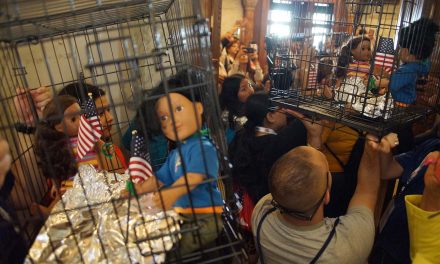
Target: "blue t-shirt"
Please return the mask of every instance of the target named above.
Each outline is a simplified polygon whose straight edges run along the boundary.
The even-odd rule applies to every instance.
[[[411,194],[422,194],[424,189],[424,175],[426,171],[426,167],[421,165],[426,155],[440,147],[440,138],[434,138],[428,140],[417,146],[415,150],[401,154],[395,157],[403,169],[402,175],[399,179],[398,194],[394,200],[394,208],[387,221],[382,231],[377,235],[377,245],[384,250],[397,261],[400,263],[411,263],[409,252],[409,235],[407,217],[406,218],[405,196]]]
[[[217,153],[216,149],[207,137],[203,136],[201,138],[197,137],[191,137],[181,144],[181,149],[182,157],[180,157],[179,152],[177,148],[172,150],[164,164],[156,173],[156,177],[167,187],[171,185],[184,175],[183,165],[187,173],[195,173],[205,175],[205,179],[216,179],[218,175],[219,166]],[[191,208],[190,197],[191,196],[194,208],[200,208],[216,206],[223,206],[223,201],[219,190],[217,187],[217,180],[210,182],[201,183],[188,194],[184,195],[175,202],[174,207],[187,208]]]
[[[429,71],[430,67],[430,61],[425,61],[423,62],[415,62],[402,64],[395,72],[391,75],[389,88],[391,92],[392,96],[395,101],[408,104],[412,104],[416,99],[416,82],[419,77],[423,75],[427,75]]]

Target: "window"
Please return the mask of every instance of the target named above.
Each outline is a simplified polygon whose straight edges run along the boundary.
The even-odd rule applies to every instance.
[[[325,42],[325,36],[331,32],[333,17],[333,4],[305,2],[303,2],[284,0],[272,0],[268,19],[268,34],[277,37],[286,37],[300,34],[313,36],[313,45],[315,48],[319,48],[320,44]]]
[[[280,37],[286,37],[290,35],[290,23],[292,19],[292,14],[290,10],[289,9],[271,9],[269,12],[269,16],[268,20],[269,22],[269,26],[268,31],[269,35],[272,35]],[[290,5],[284,3],[279,6],[283,7],[284,4],[286,8]],[[283,1],[278,1],[281,2]]]
[[[314,6],[314,10],[312,18],[312,23],[313,47],[317,48],[325,42],[325,36],[330,33],[333,19],[333,4],[329,4],[315,3]]]

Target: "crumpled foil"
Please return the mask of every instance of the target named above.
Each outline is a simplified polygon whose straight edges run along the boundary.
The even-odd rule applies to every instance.
[[[152,203],[152,194],[143,195],[138,199],[119,199],[121,191],[125,189],[125,181],[129,179],[129,175],[104,172],[97,172],[90,164],[79,167],[79,172],[75,177],[73,187],[62,196],[62,200],[57,203],[30,249],[25,263],[57,263],[61,262],[70,263],[130,263],[129,259],[134,263],[160,263],[165,261],[165,252],[170,250],[179,239],[179,233],[180,227],[177,214],[173,211],[164,212],[160,209],[149,207]]]
[[[341,86],[336,92],[335,99],[338,101],[342,101],[350,104],[351,108],[355,110],[363,115],[371,118],[384,117],[384,119],[388,119],[391,115],[393,107],[393,100],[390,96],[387,101],[386,95],[377,96],[372,94],[371,92],[367,92],[367,86],[363,83],[364,79],[356,76],[357,77],[350,77],[346,78],[344,82]],[[367,94],[366,99],[365,96],[366,92]]]

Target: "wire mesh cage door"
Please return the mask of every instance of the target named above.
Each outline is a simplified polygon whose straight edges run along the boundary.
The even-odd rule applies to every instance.
[[[266,42],[268,57],[269,71],[273,88],[271,92],[274,101],[281,106],[299,110],[311,117],[329,119],[357,129],[381,135],[408,125],[433,112],[433,108],[439,101],[438,91],[432,88],[438,81],[431,77],[436,67],[428,67],[439,58],[435,48],[429,56],[420,56],[416,59],[420,68],[412,70],[410,74],[402,74],[410,64],[407,60],[403,61],[399,54],[403,46],[415,53],[414,39],[429,46],[434,45],[435,30],[430,31],[431,22],[420,20],[421,8],[420,3],[412,1],[369,1],[355,0],[333,2],[327,1],[316,1],[312,3],[296,1],[273,1],[270,16],[285,15],[284,32],[279,31],[276,26],[269,27],[269,36]],[[416,99],[424,94],[415,92],[421,89],[418,84],[429,78],[429,98],[431,105],[416,103]],[[411,82],[407,87],[411,94],[411,98],[404,98],[400,89],[404,86],[401,80],[402,76],[409,79],[408,75],[413,75]],[[421,34],[406,34],[401,32],[418,30],[425,33],[423,40]]]
[[[231,202],[228,182],[229,166],[217,99],[210,56],[210,34],[206,20],[200,17],[199,1],[169,0],[147,1],[59,1],[3,1],[1,22],[1,61],[2,78],[0,95],[3,114],[1,119],[2,135],[9,142],[14,159],[12,172],[17,180],[7,200],[18,214],[20,233],[30,248],[25,261],[29,263],[74,262],[90,263],[123,261],[133,263],[191,262],[204,263],[240,260],[243,254],[240,238],[234,227],[234,218],[225,202]],[[17,124],[36,128],[36,134],[27,134],[21,129],[15,129]],[[10,255],[16,254],[11,248]]]

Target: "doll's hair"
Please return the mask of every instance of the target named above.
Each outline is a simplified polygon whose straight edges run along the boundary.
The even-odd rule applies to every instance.
[[[240,83],[245,77],[239,74],[236,74],[229,77],[225,78],[223,83],[221,92],[219,96],[220,106],[223,111],[226,110],[228,111],[228,122],[230,127],[234,130],[234,117],[240,117],[244,115],[244,103],[240,102],[238,98],[238,92],[240,88]]]
[[[262,93],[255,93],[249,97],[245,104],[245,113],[248,120],[245,124],[243,129],[238,131],[235,136],[229,147],[229,155],[233,163],[232,176],[235,182],[242,186],[250,186],[255,180],[255,175],[249,169],[252,165],[258,162],[264,162],[264,160],[253,160],[252,149],[253,140],[255,137],[255,130],[256,126],[262,126],[267,115],[274,106],[269,97],[269,95]]]
[[[439,26],[431,20],[426,18],[422,18],[403,28],[399,32],[399,36],[398,43],[400,47],[404,48],[408,48],[410,54],[415,55],[417,59],[422,60],[427,59],[431,54],[435,46],[435,35],[439,30]]]
[[[330,58],[321,58],[319,61],[317,69],[317,81],[319,85],[323,79],[332,74],[333,66],[333,60]]]
[[[156,111],[156,104],[159,99],[170,93],[177,93],[182,95],[192,102],[199,102],[203,104],[202,96],[203,96],[202,90],[207,87],[202,87],[206,81],[206,78],[202,72],[185,69],[159,83],[155,88],[144,92],[144,96],[143,101],[136,113],[135,121],[139,126],[140,131],[151,139],[154,136],[162,134],[161,126]]]
[[[69,145],[68,136],[64,133],[60,132],[55,129],[55,126],[63,121],[65,110],[73,104],[78,103],[76,98],[66,95],[61,95],[56,98],[51,100],[46,106],[43,112],[43,118],[37,126],[36,135],[36,146],[35,148],[38,159],[38,163],[41,168],[44,175],[48,178],[54,179],[58,186],[63,181],[74,175],[77,171],[76,163]]]
[[[105,91],[93,85],[85,83],[74,82],[74,83],[69,84],[62,89],[58,94],[59,95],[69,95],[75,98],[78,100],[80,105],[82,105],[89,97],[88,98],[88,93],[92,94],[93,101],[100,97],[106,95]]]
[[[360,44],[364,41],[368,41],[371,42],[369,38],[365,36],[358,36],[350,39],[340,50],[337,62],[337,67],[335,73],[336,77],[339,78],[343,78],[346,76],[347,72],[347,68],[349,64],[353,62],[352,54],[352,50],[356,48]]]

